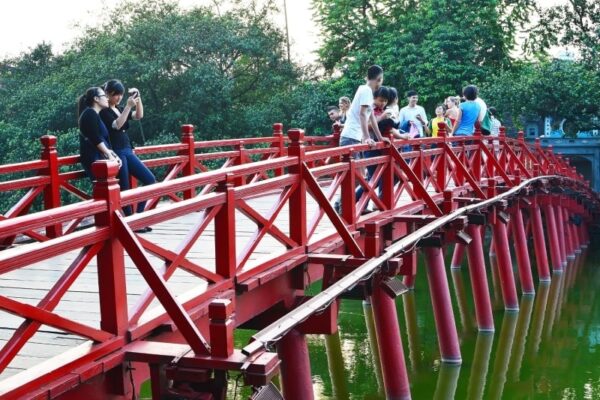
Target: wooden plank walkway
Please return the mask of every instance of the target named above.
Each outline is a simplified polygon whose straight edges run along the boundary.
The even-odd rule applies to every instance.
[[[80,251],[73,251],[41,263],[22,268],[0,276],[0,295],[28,304],[35,305],[44,297]],[[92,327],[99,327],[100,319],[96,260],[94,258],[87,266],[55,309],[57,314]],[[0,381],[62,353],[87,341],[83,338],[43,325],[0,376]],[[202,214],[198,212],[153,226],[153,232],[140,235],[144,238],[174,252]],[[188,259],[214,272],[214,225],[211,223],[187,255]],[[131,260],[126,253],[126,272],[128,305],[130,309],[138,300],[148,287]],[[270,235],[265,235],[251,256],[244,270],[249,270],[286,249]],[[168,282],[168,286],[172,292],[180,294],[192,289],[201,290],[206,287],[206,282],[178,268]],[[236,242],[238,254],[242,251],[256,230],[256,224],[237,210],[236,215]],[[4,345],[23,321],[20,317],[0,311],[0,346]],[[279,195],[275,193],[250,200],[248,204],[265,217],[276,202]],[[289,209],[286,203],[275,222],[276,226],[285,234],[289,234]],[[317,227],[316,234],[332,233],[334,227],[325,215]],[[308,221],[319,207],[311,196],[307,196]],[[150,255],[151,264],[158,270],[162,270],[164,263],[158,258]],[[155,300],[148,309],[146,315],[152,308],[161,307]],[[170,203],[161,203],[161,207]]]

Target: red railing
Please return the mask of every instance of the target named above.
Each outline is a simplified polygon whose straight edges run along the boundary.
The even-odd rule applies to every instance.
[[[249,163],[258,160],[265,160],[283,156],[288,152],[286,147],[288,140],[282,133],[282,124],[273,124],[273,136],[252,138],[203,141],[195,141],[192,125],[183,125],[181,131],[181,143],[149,146],[134,149],[137,155],[142,157],[144,163],[148,168],[155,169],[164,168],[161,181],[168,181],[183,176],[190,176],[200,172]],[[77,201],[88,200],[92,197],[79,187],[76,182],[88,180],[83,171],[78,169],[80,161],[78,155],[60,157],[56,149],[57,139],[53,136],[44,136],[40,139],[42,147],[40,160],[0,166],[0,198],[12,204],[4,214],[0,216],[0,220],[8,219],[27,214],[36,200],[41,197],[43,209],[47,210],[61,206],[61,194],[67,193],[73,196]],[[46,227],[45,232],[35,231],[22,232],[22,235],[37,241],[44,241],[73,231],[79,227],[83,218],[65,222],[64,227],[58,224]],[[330,136],[306,138],[308,149],[318,149],[338,144],[336,134]],[[173,201],[180,201],[191,197],[193,192],[189,189],[182,194],[170,193],[164,195]],[[0,247],[5,248],[10,246],[16,237],[7,237],[0,242]],[[150,210],[155,207],[160,198],[152,198],[145,207]],[[203,188],[205,194],[213,189],[213,185],[208,185]],[[253,183],[259,179],[257,175],[246,177]],[[131,187],[137,187],[135,178],[131,177]],[[15,178],[15,173],[28,176]],[[281,170],[274,173],[281,174]]]
[[[216,298],[235,299],[236,293],[250,292],[269,280],[306,261],[308,254],[335,242],[356,257],[366,257],[354,234],[370,222],[388,219],[400,214],[426,214],[439,216],[448,212],[444,204],[446,192],[484,199],[491,195],[490,187],[513,187],[521,182],[521,178],[543,175],[560,175],[581,183],[575,188],[590,197],[595,197],[584,184],[581,176],[560,157],[536,147],[529,148],[522,138],[490,137],[447,138],[441,125],[440,137],[396,142],[391,146],[379,142],[374,149],[382,151],[380,156],[363,159],[354,158],[357,153],[369,149],[368,145],[333,147],[317,143],[330,142],[336,138],[305,138],[301,130],[290,130],[286,139],[278,131],[270,138],[200,142],[194,142],[191,127],[184,126],[181,144],[148,147],[137,150],[140,155],[174,152],[178,155],[146,160],[148,167],[167,166],[169,170],[161,183],[120,193],[116,178],[117,165],[107,162],[96,162],[92,169],[97,178],[91,198],[76,190],[71,182],[82,177],[82,171],[58,172],[60,167],[77,164],[77,157],[57,157],[54,138],[44,137],[43,160],[0,167],[0,174],[17,171],[40,171],[38,176],[2,183],[1,190],[29,189],[28,193],[0,222],[0,239],[7,243],[18,235],[26,235],[38,241],[0,251],[0,275],[78,250],[78,254],[42,300],[35,306],[0,295],[0,309],[23,317],[24,321],[0,351],[0,373],[10,363],[41,325],[47,325],[90,340],[92,344],[79,352],[68,355],[50,369],[0,385],[0,394],[20,396],[74,372],[88,377],[124,361],[123,345],[144,338],[166,323],[179,332],[197,355],[229,354],[233,341],[232,331],[224,337],[213,336],[208,341],[193,321],[209,317],[208,304]],[[95,258],[97,263],[98,287],[101,321],[99,327],[92,327],[56,313],[55,308],[78,277]],[[199,211],[191,230],[174,250],[135,234],[135,229],[174,220]],[[125,274],[125,251],[149,287],[133,304],[128,304]],[[198,288],[175,296],[166,283],[178,268],[193,275]],[[244,246],[237,247],[236,210],[255,223],[257,228]],[[276,239],[282,249],[263,259],[252,259],[253,252],[266,237]],[[265,216],[252,206],[250,200],[267,194],[277,198]],[[147,212],[124,217],[120,207],[142,201],[148,201]],[[81,197],[83,201],[59,207],[58,190],[66,190]],[[43,192],[47,210],[25,215],[33,198]],[[253,311],[237,312],[235,325],[239,326],[267,306],[258,303]],[[203,237],[203,264],[189,256],[190,250]],[[334,227],[317,235],[317,227],[326,214]],[[94,217],[93,226],[74,231],[75,227],[84,217]],[[225,160],[220,169],[210,170],[205,162],[216,159]],[[164,262],[164,268],[158,272],[151,264],[149,254]],[[369,199],[377,206],[378,212],[362,216]],[[341,216],[336,212],[332,203],[337,192],[341,194]],[[287,221],[283,227],[275,222],[287,204]],[[363,169],[369,166],[376,167],[370,182],[363,177]],[[159,301],[165,311],[147,310],[154,299]],[[90,361],[112,356],[103,369]],[[364,187],[364,194],[355,202],[355,192],[358,186]],[[313,213],[309,214],[310,197],[319,205]],[[210,224],[214,226],[214,236],[203,236]],[[157,206],[158,199],[168,198],[172,203]],[[411,151],[400,152],[397,147],[411,145]],[[382,180],[382,196],[377,195],[376,186]],[[573,203],[571,208],[583,213],[583,206]],[[195,153],[206,149],[219,149],[209,153]],[[251,144],[270,147],[245,148]],[[261,159],[251,162],[253,155]]]

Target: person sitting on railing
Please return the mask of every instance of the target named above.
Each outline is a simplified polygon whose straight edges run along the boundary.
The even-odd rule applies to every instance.
[[[102,88],[96,87],[90,87],[78,100],[78,124],[80,132],[79,136],[80,140],[80,161],[87,176],[94,181],[94,178],[91,168],[92,164],[96,161],[106,159],[115,161],[121,166],[121,160],[111,148],[108,130],[99,115],[100,111],[108,107],[108,101],[107,96]]]
[[[108,81],[104,84],[104,88],[108,96],[109,107],[103,109],[100,113],[101,118],[108,128],[110,138],[113,148],[119,157],[122,159],[123,163],[118,175],[120,188],[124,191],[130,188],[129,175],[133,176],[145,185],[156,183],[156,179],[152,173],[135,154],[127,131],[129,128],[129,120],[133,119],[140,120],[143,116],[143,106],[139,90],[133,88],[128,91],[130,95],[126,102],[126,106],[120,106],[125,90],[124,85],[118,80],[113,79]],[[137,206],[137,213],[144,212],[146,202],[140,202]],[[133,211],[131,206],[127,206],[123,208],[125,215],[131,215]],[[147,227],[142,230],[146,232],[151,231],[151,227]],[[131,111],[135,108],[135,112]]]
[[[465,102],[461,103],[458,111],[457,120],[452,129],[451,136],[473,136],[475,129],[475,125],[478,119],[480,113],[481,107],[476,101],[478,93],[477,87],[473,85],[468,85],[463,90],[463,94],[466,100]]]

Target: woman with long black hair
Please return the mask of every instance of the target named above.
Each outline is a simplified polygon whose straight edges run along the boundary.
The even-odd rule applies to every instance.
[[[121,167],[121,161],[111,147],[108,130],[98,114],[103,110],[108,107],[108,101],[107,96],[102,88],[96,87],[91,87],[78,99],[78,113],[79,117],[78,124],[80,132],[80,160],[86,174],[90,179],[95,180],[91,169],[92,163],[98,160],[106,159],[117,161]]]
[[[129,90],[129,96],[124,107],[120,105],[125,91],[125,86],[118,80],[114,79],[106,82],[103,87],[108,97],[108,107],[101,110],[100,116],[108,129],[110,140],[112,147],[118,156],[122,161],[122,165],[119,171],[118,177],[121,190],[128,190],[130,187],[129,175],[132,175],[145,185],[153,184],[157,181],[152,173],[141,161],[135,154],[127,131],[129,128],[129,121],[132,119],[138,120],[143,118],[143,105],[139,90],[133,88]],[[137,213],[143,212],[145,207],[145,202],[140,202],[137,206]],[[133,211],[131,206],[126,206],[123,210],[126,215],[131,215]],[[148,227],[146,231],[152,230]]]

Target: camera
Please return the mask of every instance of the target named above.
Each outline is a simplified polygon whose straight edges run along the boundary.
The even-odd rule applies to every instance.
[[[139,90],[134,88],[128,90],[128,94],[134,98],[137,98],[139,95]]]

